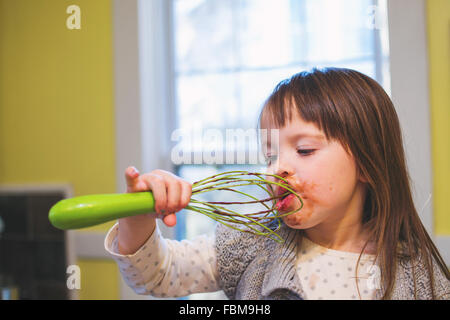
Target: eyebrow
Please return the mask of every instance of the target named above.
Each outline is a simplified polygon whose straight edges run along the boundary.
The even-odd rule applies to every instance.
[[[288,138],[289,141],[293,141],[298,139],[301,138],[314,138],[320,140],[325,140],[325,136],[322,134],[301,133],[300,133],[293,135]],[[265,141],[266,145],[271,146],[271,145],[270,141]]]

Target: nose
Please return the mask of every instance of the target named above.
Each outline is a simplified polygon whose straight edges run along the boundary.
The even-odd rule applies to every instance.
[[[293,175],[293,170],[292,170],[289,168],[279,168],[280,169],[276,170],[276,172],[275,174],[282,177],[283,178],[289,177],[289,176]]]
[[[294,171],[292,167],[289,163],[289,161],[285,161],[288,159],[283,159],[280,155],[279,161],[274,165],[276,166],[274,169],[275,174],[284,178],[285,178],[294,174]]]
[[[286,159],[282,160],[280,156],[280,159],[273,165],[270,171],[270,173],[278,176],[284,179],[286,179],[292,176],[296,173],[295,172],[292,167]],[[281,179],[276,177],[270,176],[272,177],[268,177],[268,179],[274,182],[279,183],[286,183]]]
[[[289,165],[284,162],[277,162],[275,168],[272,168],[271,173],[281,177],[285,179],[290,176],[294,175],[294,171]],[[279,178],[271,176],[272,177],[268,177],[269,180],[278,183],[286,183]],[[278,187],[274,185],[269,185],[270,189],[275,193]]]
[[[292,159],[290,160],[288,155],[282,153],[281,151],[280,153],[276,160],[269,165],[266,169],[266,172],[272,175],[276,175],[282,177],[284,180],[288,177],[293,176],[295,173],[292,162]],[[283,181],[279,178],[272,176],[268,176],[265,178],[270,181],[279,183]]]

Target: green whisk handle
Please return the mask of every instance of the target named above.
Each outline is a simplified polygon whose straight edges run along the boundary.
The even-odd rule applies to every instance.
[[[57,203],[50,209],[49,216],[49,220],[54,227],[65,230],[70,229],[78,229],[96,225],[121,218],[147,213],[154,212],[155,200],[151,191],[144,192],[117,194],[105,194],[80,196],[62,200]]]

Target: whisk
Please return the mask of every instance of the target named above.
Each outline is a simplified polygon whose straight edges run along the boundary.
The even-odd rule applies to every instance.
[[[188,205],[184,209],[202,214],[233,229],[258,235],[268,237],[278,242],[285,241],[277,233],[281,225],[280,218],[298,211],[303,207],[303,201],[283,177],[273,174],[237,170],[219,173],[192,183],[192,195]],[[83,228],[130,216],[153,212],[155,208],[155,200],[151,191],[133,193],[89,195],[76,197],[59,201],[50,209],[49,219],[53,226],[63,230]],[[235,192],[249,199],[245,201],[202,201],[194,198],[198,195],[213,192],[217,193],[221,191]],[[283,198],[292,193],[300,202],[300,207],[285,213],[281,213],[276,206],[277,199]],[[243,213],[230,209],[230,205],[246,206],[260,204],[265,208],[257,212]],[[264,199],[259,199],[255,196],[237,189],[245,186],[256,186],[260,188],[267,194]],[[287,191],[277,195],[273,189],[275,185]],[[278,225],[274,228],[267,225],[275,220]],[[268,180],[268,176],[274,177],[276,181]]]

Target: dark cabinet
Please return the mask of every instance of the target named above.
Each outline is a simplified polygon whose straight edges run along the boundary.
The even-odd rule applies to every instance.
[[[53,227],[48,220],[48,211],[55,203],[64,198],[63,193],[47,193],[19,192],[9,193],[1,191],[0,196],[0,217],[3,226],[0,235],[0,283],[0,287],[12,286],[17,288],[19,299],[68,299],[69,297],[66,281],[67,258],[65,232]]]

